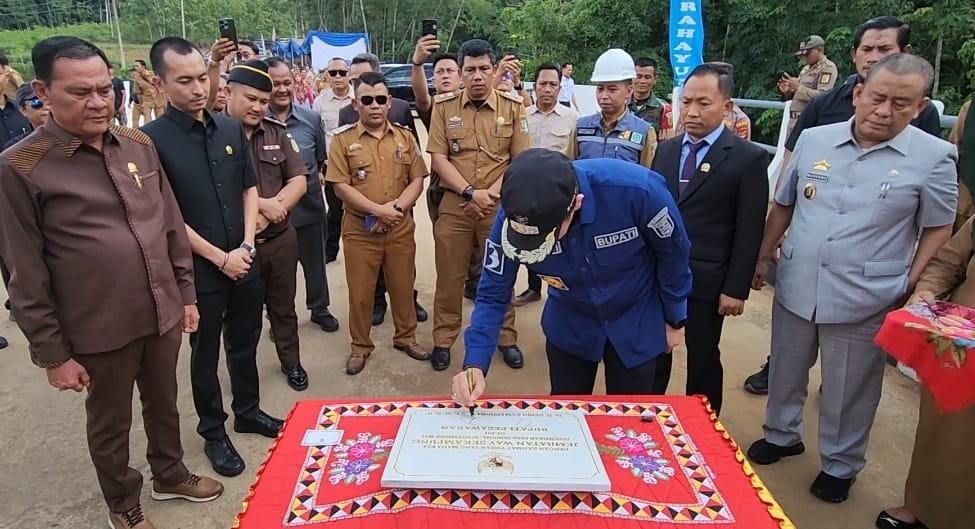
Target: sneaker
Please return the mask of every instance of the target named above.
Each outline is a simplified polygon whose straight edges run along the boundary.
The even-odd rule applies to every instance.
[[[756,395],[768,395],[769,379],[769,362],[768,362],[764,363],[759,371],[747,377],[744,386],[745,390]]]
[[[110,513],[109,518],[109,529],[157,529],[143,513],[141,505],[139,505],[134,508],[123,513]]]
[[[224,489],[223,484],[214,479],[200,476],[191,473],[181,483],[174,485],[165,485],[154,479],[152,481],[151,498],[160,501],[175,499],[181,499],[197,503],[212,501],[220,496]]]

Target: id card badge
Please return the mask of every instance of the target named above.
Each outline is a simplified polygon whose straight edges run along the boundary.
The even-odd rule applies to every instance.
[[[365,228],[368,232],[372,232],[378,221],[377,217],[373,215],[365,215]]]

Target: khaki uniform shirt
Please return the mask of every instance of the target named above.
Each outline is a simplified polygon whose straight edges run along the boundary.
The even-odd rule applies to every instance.
[[[300,155],[300,149],[296,141],[288,131],[286,125],[272,118],[265,117],[252,133],[249,139],[249,153],[257,178],[258,195],[262,198],[272,198],[280,192],[291,178],[307,175],[307,169]],[[262,238],[269,238],[279,234],[286,230],[288,222],[287,218],[281,222],[268,225],[259,235]]]
[[[531,146],[526,110],[520,97],[514,97],[493,89],[479,109],[470,99],[465,90],[436,96],[431,121],[427,151],[432,154],[445,154],[462,176],[476,189],[485,189],[493,185],[508,167],[512,158]]]
[[[9,289],[13,313],[29,342],[32,360],[42,368],[57,365],[76,355],[93,354],[115,350],[141,337],[163,335],[181,322],[185,305],[196,302],[192,255],[183,219],[151,139],[142,131],[114,126],[105,135],[101,153],[59,127],[53,118],[30,136],[0,155],[0,250],[12,273]]]
[[[326,149],[330,148],[331,142],[335,131],[339,126],[339,111],[344,107],[352,103],[352,90],[350,88],[346,95],[342,97],[336,96],[332,90],[328,89],[322,92],[315,100],[313,104],[313,109],[320,114],[324,131],[326,136]]]
[[[799,75],[799,85],[792,97],[789,128],[791,130],[802,111],[815,96],[832,88],[837,80],[838,72],[836,65],[824,55],[820,61],[813,65],[805,65]]]
[[[138,103],[144,106],[150,107],[155,105],[156,90],[152,83],[149,81],[148,72],[145,74],[140,74],[136,72],[133,72],[132,81],[133,79],[134,86],[133,90],[135,94],[139,95]]]
[[[20,73],[7,65],[8,76],[6,85],[2,87],[4,95],[12,102],[16,101],[16,94],[20,85],[24,83],[24,80]]]
[[[579,116],[577,111],[569,107],[556,103],[554,108],[547,113],[540,111],[536,105],[529,106],[526,111],[531,141],[532,146],[555,151],[568,155],[572,139],[572,134]]]
[[[326,174],[326,182],[349,184],[368,199],[377,204],[384,204],[398,198],[409,184],[429,174],[416,141],[408,127],[388,123],[381,139],[372,136],[361,122],[336,129],[329,155],[329,162]],[[351,210],[346,203],[346,211],[359,217],[366,217],[366,212]]]

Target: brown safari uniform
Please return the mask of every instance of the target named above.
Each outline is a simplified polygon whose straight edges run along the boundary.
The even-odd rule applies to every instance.
[[[787,131],[790,133],[802,111],[806,108],[811,100],[816,96],[832,88],[836,82],[838,71],[834,63],[823,55],[822,59],[813,65],[805,65],[799,73],[799,85],[792,97],[792,103],[790,109],[790,119]]]
[[[133,91],[139,96],[138,101],[133,107],[133,127],[137,125],[138,116],[141,115],[143,125],[147,124],[153,120],[152,112],[156,103],[157,91],[155,87],[150,80],[148,71],[143,74],[133,71],[132,78],[134,86]],[[157,117],[163,115],[158,112]]]
[[[53,115],[44,126],[0,156],[0,249],[12,274],[9,289],[13,314],[30,344],[30,359],[41,368],[56,367],[72,358],[86,369],[90,377],[85,403],[88,447],[104,497],[111,511],[119,514],[138,506],[143,479],[141,473],[129,466],[129,430],[131,425],[133,385],[138,383],[148,444],[147,457],[154,479],[164,484],[179,484],[189,476],[183,464],[177,405],[176,367],[181,343],[184,306],[196,303],[191,252],[181,214],[150,138],[140,131],[114,126],[105,135],[101,153],[58,126]]]
[[[520,97],[493,90],[479,109],[472,103],[465,90],[436,96],[431,121],[427,152],[444,155],[475,190],[487,189],[501,177],[514,157],[531,146],[525,109]],[[462,296],[471,248],[476,244],[482,253],[496,213],[496,207],[480,220],[470,219],[462,208],[463,198],[451,190],[445,190],[434,229],[437,279],[434,314],[433,340],[436,347],[451,348],[460,332],[462,323]],[[510,304],[500,335],[499,346],[506,347],[517,344],[517,333],[514,327],[514,308]]]
[[[168,104],[168,96],[164,91],[156,89],[154,97],[152,99],[152,107],[154,118],[159,118],[165,113],[166,107]]]
[[[264,299],[276,350],[282,366],[288,369],[300,363],[300,347],[298,335],[298,320],[295,307],[297,260],[297,234],[289,221],[290,215],[284,221],[268,226],[256,235],[255,242],[261,275],[264,286]],[[249,154],[257,177],[259,198],[273,198],[283,189],[289,179],[297,177],[305,178],[307,170],[300,156],[298,145],[288,132],[285,125],[272,118],[265,117],[252,133],[249,139]]]
[[[411,214],[407,211],[401,222],[387,233],[371,233],[365,226],[367,213],[355,210],[345,203],[342,224],[342,239],[345,246],[345,263],[349,296],[349,321],[352,355],[368,356],[375,348],[370,335],[375,288],[380,267],[384,272],[394,323],[394,346],[409,347],[414,344],[417,325],[413,296],[416,246],[414,237],[415,225]],[[411,131],[407,128],[389,123],[381,140],[370,134],[361,121],[336,129],[330,148],[326,182],[348,184],[374,203],[383,204],[397,199],[412,181],[427,177],[428,171]]]

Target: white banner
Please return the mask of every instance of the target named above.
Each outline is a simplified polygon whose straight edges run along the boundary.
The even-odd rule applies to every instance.
[[[337,46],[329,44],[325,42],[316,36],[312,36],[310,45],[312,64],[316,71],[323,69],[327,66],[329,60],[335,57],[339,57],[345,59],[348,63],[356,54],[367,52],[366,38],[361,38],[349,45],[345,46]]]

